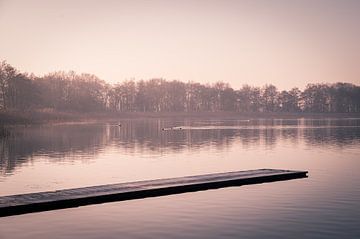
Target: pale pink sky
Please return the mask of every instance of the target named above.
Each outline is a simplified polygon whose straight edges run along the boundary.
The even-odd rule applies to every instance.
[[[57,70],[71,70],[92,73],[109,82],[119,82],[129,78],[144,79],[158,77],[203,83],[221,81],[229,82],[233,87],[237,88],[246,83],[258,86],[271,83],[276,85],[281,89],[289,89],[294,86],[303,88],[307,83],[344,81],[360,84],[360,1],[352,0],[245,0],[241,1],[221,0],[165,0],[143,1],[131,0],[127,1],[103,0],[0,0],[0,59],[6,60],[22,71],[33,72],[40,75]]]

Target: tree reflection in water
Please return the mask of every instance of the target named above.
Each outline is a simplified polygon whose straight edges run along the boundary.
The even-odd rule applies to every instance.
[[[217,150],[223,150],[238,141],[244,147],[259,145],[269,148],[275,147],[279,141],[286,140],[295,145],[302,140],[308,145],[323,147],[330,146],[342,147],[360,142],[360,120],[355,119],[351,120],[258,120],[246,121],[242,120],[212,121],[187,120],[173,121],[152,119],[154,120],[123,120],[120,127],[114,123],[48,125],[25,127],[14,127],[7,129],[11,134],[7,137],[0,137],[0,171],[2,175],[10,173],[16,168],[32,161],[38,156],[46,156],[51,160],[62,161],[66,156],[66,160],[86,160],[104,150],[109,146],[116,146],[128,152],[178,152],[189,149],[195,151],[207,146],[213,147]],[[162,131],[163,127],[182,126],[183,130],[174,130]]]

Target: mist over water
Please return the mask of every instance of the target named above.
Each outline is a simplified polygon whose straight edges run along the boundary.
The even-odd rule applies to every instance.
[[[145,238],[298,238],[356,238],[360,236],[358,221],[360,217],[360,176],[357,172],[360,152],[360,119],[323,119],[231,120],[154,120],[124,120],[117,122],[48,125],[8,128],[10,135],[0,139],[0,195],[7,195],[141,180],[263,168],[309,170],[309,177],[304,179],[228,188],[146,199],[112,203],[10,217],[0,219],[0,238],[53,238],[117,238],[122,237]]]

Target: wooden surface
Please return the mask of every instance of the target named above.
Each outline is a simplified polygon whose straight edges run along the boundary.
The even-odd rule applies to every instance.
[[[307,171],[297,171],[270,169],[253,170],[191,176],[176,178],[162,179],[114,184],[89,187],[44,192],[16,195],[0,197],[0,217],[35,212],[75,207],[86,205],[115,201],[119,201],[174,194],[232,186],[276,181],[307,177]]]

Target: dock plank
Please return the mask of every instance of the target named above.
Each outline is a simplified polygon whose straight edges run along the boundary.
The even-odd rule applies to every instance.
[[[151,197],[174,194],[204,190],[233,186],[268,182],[307,177],[307,171],[299,171],[272,169],[259,169],[252,170],[191,176],[176,178],[161,179],[123,183],[62,190],[6,196],[0,197],[0,217],[36,212],[75,207],[106,202],[119,201]]]

